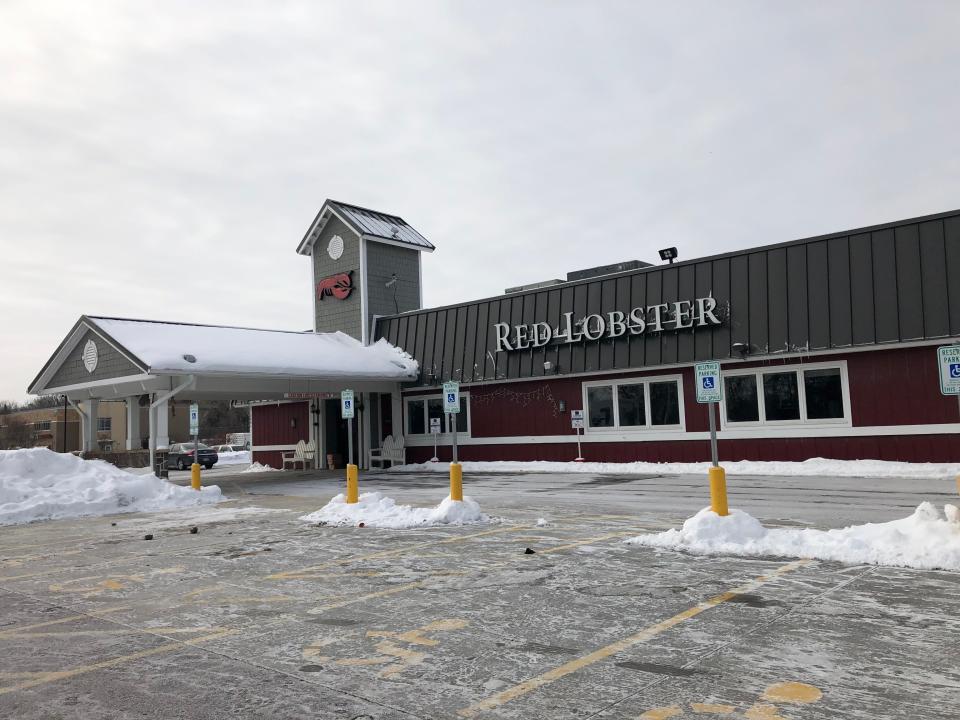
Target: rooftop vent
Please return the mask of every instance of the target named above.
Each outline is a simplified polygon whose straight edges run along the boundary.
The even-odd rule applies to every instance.
[[[653,267],[652,263],[636,260],[631,260],[618,263],[569,272],[566,279],[568,282],[598,277],[616,273],[645,268]]]
[[[533,290],[539,289],[556,285],[561,284],[566,281],[558,279],[552,279],[544,281],[522,285],[505,289],[505,294],[510,294]]]

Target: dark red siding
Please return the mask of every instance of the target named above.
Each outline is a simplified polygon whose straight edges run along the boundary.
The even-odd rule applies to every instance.
[[[758,361],[724,365],[725,369],[846,361],[853,427],[960,423],[957,398],[940,395],[935,345]],[[705,432],[708,428],[707,408],[696,401],[692,366],[594,376],[560,377],[530,381],[464,387],[470,393],[472,438],[520,436],[572,435],[569,410],[582,408],[582,383],[593,380],[681,374],[682,378],[687,432]],[[759,430],[757,438],[724,440],[721,432],[720,455],[724,460],[802,460],[814,457],[942,462],[960,462],[960,438],[955,434],[910,434],[907,428],[903,434],[892,436],[867,436],[764,438]],[[707,440],[676,440],[655,442],[583,443],[583,456],[589,460],[620,462],[639,460],[659,462],[707,460],[710,456]],[[462,445],[462,460],[572,460],[576,455],[575,441],[565,444]],[[432,455],[432,448],[407,447],[409,461],[424,461]],[[449,461],[449,447],[440,447],[440,459]],[[560,412],[559,401],[565,401],[565,410]]]
[[[800,461],[816,457],[839,459],[875,459],[914,462],[960,462],[960,444],[956,435],[927,435],[923,436],[899,436],[725,440],[719,442],[720,461],[758,460],[762,461],[777,460]],[[696,440],[630,443],[583,443],[584,460],[600,462],[708,462],[710,457],[708,442]],[[524,461],[532,460],[571,461],[576,457],[576,443],[532,444],[507,445],[460,445],[458,452],[461,461],[491,461],[495,460]],[[426,462],[432,455],[432,447],[407,447],[407,462]],[[438,456],[441,461],[450,461],[450,446],[440,446]]]
[[[301,440],[308,443],[310,434],[309,419],[309,407],[307,402],[256,405],[252,406],[252,446],[294,445]],[[280,468],[282,464],[281,451],[253,451],[253,460],[262,464],[268,464],[274,468]]]

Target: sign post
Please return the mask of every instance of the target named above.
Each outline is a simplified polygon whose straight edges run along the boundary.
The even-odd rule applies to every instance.
[[[443,384],[443,408],[451,426],[452,434],[452,461],[450,465],[450,499],[456,501],[463,501],[462,486],[462,468],[458,461],[457,428],[456,416],[460,411],[460,396],[459,383],[455,381],[450,381]]]
[[[697,402],[707,405],[709,420],[711,455],[712,466],[708,473],[710,483],[711,501],[711,509],[719,515],[724,516],[729,515],[726,489],[725,472],[719,465],[716,432],[715,405],[722,400],[722,382],[719,362],[711,361],[696,364],[694,368]]]
[[[581,432],[584,427],[584,411],[582,410],[571,410],[571,426],[576,432],[578,451],[574,462],[584,462],[584,458],[582,457],[581,442],[580,436]]]
[[[941,393],[946,396],[955,395],[960,403],[960,345],[938,347],[938,362]],[[960,493],[960,475],[956,479],[958,493]]]
[[[437,447],[438,437],[441,432],[441,418],[429,418],[430,426],[429,430],[431,435],[433,435],[434,443],[434,452],[433,456],[430,460],[430,462],[439,462],[437,451]]]
[[[201,490],[201,473],[199,461],[199,407],[198,403],[192,403],[189,410],[190,432],[194,439],[194,453],[193,462],[191,466],[191,487],[195,490]]]
[[[355,415],[355,404],[354,393],[352,389],[348,389],[341,392],[341,417],[347,421],[348,447],[347,484],[346,502],[350,504],[358,503],[358,468],[354,463],[353,440],[353,419]]]

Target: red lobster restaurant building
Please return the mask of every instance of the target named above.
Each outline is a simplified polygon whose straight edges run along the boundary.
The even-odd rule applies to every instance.
[[[695,402],[693,363],[719,359],[724,377],[724,400],[718,409],[722,459],[801,460],[813,457],[923,461],[960,461],[958,400],[940,395],[935,347],[960,336],[960,210],[654,267],[641,261],[568,273],[567,277],[509,289],[499,296],[423,310],[419,253],[434,248],[400,218],[327,201],[297,250],[314,263],[316,331],[341,330],[365,342],[381,338],[414,356],[419,376],[390,393],[363,393],[358,446],[377,447],[387,435],[404,435],[407,462],[425,461],[434,454],[428,419],[442,416],[440,385],[449,379],[461,382],[463,412],[458,418],[458,443],[462,460],[571,460],[577,455],[569,411],[584,408],[583,456],[596,461],[701,461],[709,458],[707,407]],[[345,427],[338,419],[338,399],[319,399],[253,407],[255,459],[273,464],[300,437],[291,431],[291,418],[302,428],[311,417],[322,452],[343,455]],[[450,459],[450,435],[440,435],[439,458]]]
[[[358,394],[355,442],[361,467],[388,436],[403,437],[407,462],[422,462],[434,455],[429,419],[442,416],[441,384],[449,379],[461,382],[458,440],[461,460],[572,460],[578,454],[569,412],[584,409],[583,457],[590,461],[702,461],[709,458],[707,406],[695,402],[693,364],[714,359],[722,364],[724,399],[717,409],[722,460],[801,460],[813,457],[960,462],[958,399],[940,394],[936,348],[960,338],[960,210],[657,266],[641,261],[571,272],[563,279],[530,278],[534,283],[488,298],[428,309],[422,308],[421,254],[435,247],[400,217],[327,200],[296,250],[312,263],[313,332],[295,334],[160,323],[150,326],[83,317],[32,385],[31,392],[63,392],[81,411],[98,397],[126,396],[163,414],[163,403],[209,397],[251,400],[254,460],[279,468],[282,454],[301,440],[316,442],[318,459],[346,463],[347,424],[339,418],[339,390],[350,387]],[[148,340],[162,329],[165,347],[201,347],[203,357],[192,364],[162,358]],[[109,361],[91,370],[81,342],[89,337]],[[440,460],[450,459],[450,432],[438,436]],[[151,424],[151,448],[174,441]],[[223,345],[212,337],[231,337],[229,357],[215,358]]]

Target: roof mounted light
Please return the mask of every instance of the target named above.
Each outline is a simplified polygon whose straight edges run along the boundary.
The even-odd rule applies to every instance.
[[[669,261],[670,265],[677,258],[678,254],[676,247],[672,247],[659,250],[659,255],[662,260]]]
[[[185,361],[189,363],[196,363],[197,360],[195,356],[191,354],[185,354],[182,356]]]

